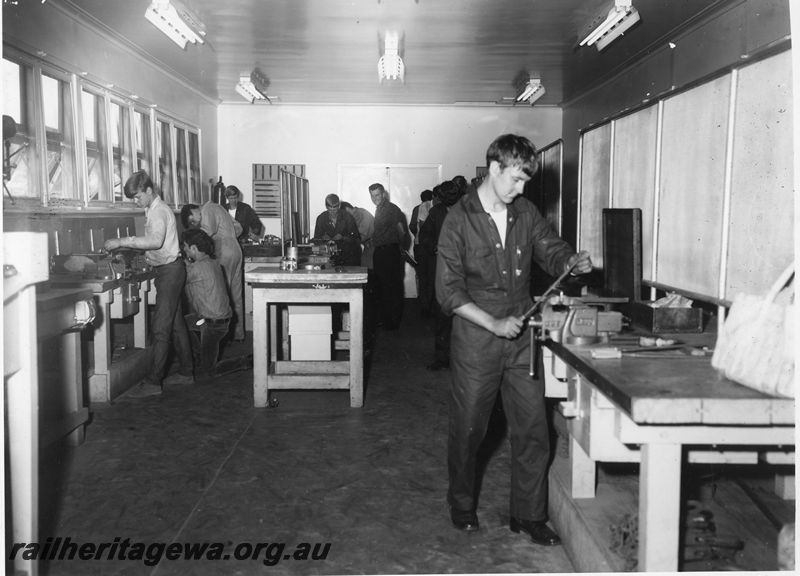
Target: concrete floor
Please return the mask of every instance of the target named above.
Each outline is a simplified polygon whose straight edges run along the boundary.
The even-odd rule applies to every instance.
[[[543,548],[508,530],[509,449],[500,426],[492,429],[479,507],[481,531],[469,535],[452,528],[445,503],[448,372],[427,372],[433,340],[431,322],[422,322],[411,309],[398,332],[378,332],[367,375],[364,408],[350,408],[348,391],[276,391],[277,408],[252,408],[252,370],[236,372],[209,384],[169,390],[160,397],[120,399],[106,407],[95,409],[82,447],[51,449],[42,476],[43,537],[69,537],[74,542],[144,543],[216,543],[227,560],[166,560],[149,567],[141,560],[56,560],[43,564],[43,573],[52,575],[171,574],[315,574],[572,572],[564,547]],[[325,559],[289,559],[306,542]],[[236,560],[234,554],[247,552],[264,542],[257,559]],[[264,564],[277,553],[279,562],[269,568]]]
[[[613,528],[636,516],[637,465],[600,467],[596,499],[572,500],[565,486],[565,438],[553,442],[554,462],[551,474],[551,511],[570,545],[545,549],[508,530],[509,453],[502,412],[496,410],[483,451],[486,464],[479,504],[480,532],[463,534],[451,527],[445,501],[448,372],[428,372],[424,366],[432,360],[432,321],[422,321],[411,304],[399,332],[378,332],[367,366],[364,408],[350,409],[348,391],[275,391],[276,408],[252,408],[252,369],[221,376],[214,383],[167,390],[162,396],[138,399],[122,397],[110,405],[94,406],[84,445],[75,448],[54,444],[43,454],[41,476],[42,543],[49,537],[70,538],[73,543],[109,543],[117,551],[92,560],[53,560],[40,565],[45,575],[298,574],[374,574],[618,572],[630,569],[636,553],[614,543]],[[776,532],[795,517],[794,500],[784,502],[770,494],[771,474],[725,467],[687,469],[686,505],[713,512],[719,535],[743,540],[745,549],[708,560],[684,563],[683,570],[776,570]],[[204,560],[169,560],[162,551],[160,562],[142,560],[168,544],[208,546]],[[251,351],[249,341],[226,349],[227,363],[234,363]],[[687,560],[698,550],[686,548],[681,555]],[[136,559],[136,544],[149,548]],[[563,423],[556,418],[554,427],[563,433]],[[118,559],[127,540],[127,558]]]

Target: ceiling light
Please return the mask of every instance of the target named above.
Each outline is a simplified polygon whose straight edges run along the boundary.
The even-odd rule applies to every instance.
[[[596,44],[598,51],[604,49],[607,45],[620,36],[637,22],[640,20],[639,12],[632,5],[632,0],[615,0],[615,4],[608,13],[605,19],[584,37],[584,39],[580,42],[580,46],[590,46]]]
[[[204,37],[206,33],[206,28],[197,15],[179,0],[153,0],[147,9],[145,17],[180,47],[184,49],[187,43],[204,43]]]
[[[531,106],[546,93],[546,91],[539,78],[529,77],[526,81],[518,82],[517,87],[518,92],[514,102],[522,102],[527,101]]]
[[[400,45],[401,41],[400,34],[396,31],[386,31],[384,38],[384,54],[379,58],[378,67],[379,82],[382,83],[387,80],[398,80],[404,83],[404,63],[400,54]]]
[[[271,101],[267,94],[267,89],[270,83],[268,77],[261,72],[259,68],[255,68],[249,75],[241,75],[239,81],[235,87],[236,92],[251,103],[257,100],[264,100]]]

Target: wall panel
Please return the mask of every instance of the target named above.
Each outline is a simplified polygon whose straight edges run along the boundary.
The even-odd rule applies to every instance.
[[[640,208],[642,212],[642,261],[643,279],[652,280],[652,254],[653,244],[657,126],[658,106],[654,105],[615,121],[612,208]]]
[[[611,124],[605,124],[584,134],[582,141],[582,169],[581,173],[579,249],[589,251],[593,264],[597,267],[602,267],[603,263],[602,236],[602,209],[609,207],[608,195],[609,189]]]
[[[793,258],[793,236],[794,208],[792,152],[793,147],[792,120],[791,53],[787,51],[768,59],[743,68],[739,72],[735,124],[735,135],[733,155],[726,297],[732,298],[737,292],[758,293],[765,292],[777,276]]]
[[[656,282],[705,295],[717,296],[722,233],[723,201],[726,145],[730,89],[730,78],[725,76],[666,100],[664,106],[659,215]]]

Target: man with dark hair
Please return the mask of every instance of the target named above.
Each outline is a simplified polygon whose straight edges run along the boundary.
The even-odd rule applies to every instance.
[[[213,202],[207,202],[201,206],[190,204],[184,205],[181,210],[181,220],[184,228],[200,228],[208,234],[214,242],[214,253],[223,270],[225,275],[234,312],[233,327],[235,340],[243,341],[245,337],[244,323],[243,288],[243,256],[240,244],[237,239],[237,229],[238,225],[221,205]]]
[[[437,246],[440,233],[445,219],[452,206],[461,198],[462,193],[454,181],[445,181],[436,187],[440,201],[432,207],[420,233],[420,248],[430,254],[433,261],[431,268],[432,278],[435,279]],[[425,367],[431,371],[436,371],[449,368],[450,364],[450,342],[452,322],[452,316],[443,312],[434,295],[434,300],[432,304],[432,313],[434,317],[434,361]]]
[[[340,200],[337,194],[328,194],[325,199],[326,211],[320,214],[316,219],[313,239],[317,241],[330,242],[335,242],[338,254],[333,259],[337,265],[348,266],[359,266],[361,262],[361,240],[357,225],[353,217],[346,211],[340,210]]]
[[[454,314],[451,344],[452,375],[448,445],[449,488],[447,497],[453,526],[466,532],[479,529],[476,507],[476,458],[499,390],[509,427],[511,467],[510,530],[527,533],[537,545],[557,545],[561,539],[547,524],[547,468],[550,454],[543,381],[529,377],[530,338],[523,333],[527,325],[523,316],[533,303],[529,291],[532,259],[554,277],[569,269],[578,274],[592,271],[591,260],[586,252],[577,253],[555,234],[531,202],[519,196],[537,169],[536,148],[527,138],[510,134],[498,137],[486,151],[488,174],[479,187],[462,198],[448,213],[439,236],[436,277],[436,295],[445,313]]]
[[[224,194],[227,205],[226,208],[233,219],[240,225],[242,229],[238,237],[240,243],[250,239],[259,240],[264,230],[264,227],[260,219],[252,207],[241,200],[242,196],[240,190],[235,185],[231,185],[225,188]]]
[[[382,184],[375,183],[369,186],[369,192],[376,209],[374,223],[374,269],[380,309],[380,317],[385,330],[396,330],[399,326],[403,311],[404,288],[403,284],[404,274],[404,264],[403,251],[408,249],[410,237],[405,215],[399,207],[389,201],[388,193]]]
[[[415,268],[417,280],[418,295],[417,299],[420,306],[420,311],[423,317],[429,317],[432,313],[434,297],[432,267],[433,254],[420,244],[420,231],[428,215],[432,205],[433,191],[426,189],[420,195],[421,202],[413,208],[409,228],[414,237],[414,257],[417,263]]]
[[[202,381],[212,378],[219,358],[221,340],[227,335],[231,313],[228,290],[222,269],[214,257],[214,242],[202,229],[186,229],[182,235],[182,248],[185,256],[187,275],[185,289],[191,312],[185,317],[192,340],[195,364],[198,368],[196,377]]]
[[[458,189],[461,196],[467,193],[469,185],[466,179],[463,175],[458,175],[453,177],[452,181]]]
[[[145,209],[145,235],[110,239],[105,241],[104,248],[110,251],[120,248],[132,248],[145,251],[145,260],[153,267],[155,274],[154,282],[156,290],[155,310],[152,316],[151,328],[153,343],[149,374],[129,392],[129,396],[135,397],[162,394],[162,384],[185,384],[193,382],[191,346],[181,307],[181,299],[186,277],[186,271],[181,257],[175,217],[172,211],[154,190],[153,182],[145,171],[137,171],[124,184],[124,193],[127,198],[135,199],[137,206]],[[178,373],[164,379],[171,342],[175,344],[175,352],[180,365]]]
[[[374,248],[372,243],[372,239],[374,232],[374,218],[372,214],[364,208],[354,206],[348,202],[342,201],[339,206],[349,213],[353,218],[356,223],[360,238],[362,248],[361,259],[361,266],[367,268],[370,276],[372,275],[373,265],[373,256]]]

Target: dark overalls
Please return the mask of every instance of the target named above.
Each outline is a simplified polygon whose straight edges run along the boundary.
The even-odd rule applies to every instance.
[[[451,361],[452,377],[448,446],[449,504],[459,510],[475,510],[476,454],[485,434],[498,391],[502,392],[503,405],[508,423],[512,455],[510,514],[517,519],[543,521],[547,519],[547,465],[549,457],[549,438],[544,399],[544,383],[529,377],[529,337],[526,330],[514,340],[504,339],[457,315],[454,319],[451,341]],[[437,298],[446,314],[470,302],[497,318],[523,314],[532,304],[529,292],[532,258],[550,274],[559,275],[574,250],[557,236],[532,204],[521,196],[508,206],[506,240],[504,248],[494,221],[484,210],[476,192],[471,192],[450,210],[439,237],[436,282]]]

